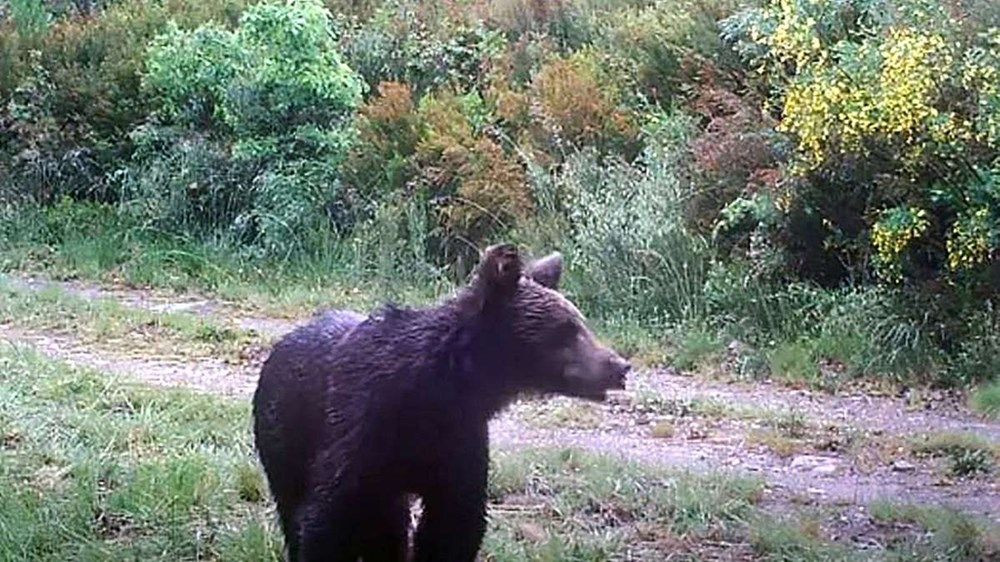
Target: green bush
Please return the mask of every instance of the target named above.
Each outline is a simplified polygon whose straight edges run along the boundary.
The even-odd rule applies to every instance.
[[[1000,417],[1000,379],[993,379],[983,385],[973,393],[971,400],[971,404],[974,409],[988,417],[995,418]]]
[[[406,82],[418,96],[435,89],[448,88],[463,91],[470,89],[479,81],[490,62],[506,48],[506,41],[502,33],[487,27],[464,11],[449,11],[444,3],[409,0],[396,0],[382,3],[371,15],[361,21],[346,16],[339,18],[339,26],[342,30],[340,42],[347,63],[358,72],[370,87],[386,81]]]
[[[305,248],[315,239],[330,235],[328,210],[339,198],[338,168],[354,138],[351,122],[364,86],[337,55],[329,14],[319,1],[299,0],[284,5],[261,3],[246,10],[236,31],[209,24],[187,32],[174,25],[155,40],[149,50],[144,86],[157,100],[159,124],[141,132],[143,150],[137,152],[122,194],[154,220],[177,227],[189,227],[192,221],[212,231],[235,230],[239,238],[270,254],[284,254]]]
[[[616,10],[598,16],[597,36],[592,43],[600,50],[610,54],[610,64],[616,67],[620,85],[636,103],[650,102],[666,106],[684,94],[684,89],[696,80],[696,74],[716,66],[733,67],[739,62],[729,55],[719,36],[717,21],[732,12],[737,3],[730,0],[668,0],[648,3],[634,10]]]
[[[245,4],[244,0],[173,0],[167,3],[153,0],[124,0],[95,6],[91,13],[66,10],[59,14],[43,12],[53,4],[23,0],[12,3],[12,18],[0,20],[0,120],[5,126],[0,134],[0,153],[11,160],[10,166],[0,166],[0,182],[5,189],[48,203],[67,193],[75,197],[108,198],[114,172],[131,151],[127,133],[147,117],[152,108],[139,86],[146,44],[174,18],[181,26],[190,27],[211,21],[230,25]]]

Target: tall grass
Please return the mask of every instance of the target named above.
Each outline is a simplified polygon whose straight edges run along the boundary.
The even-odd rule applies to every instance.
[[[411,216],[389,211],[378,213],[353,237],[331,238],[304,251],[282,257],[263,256],[227,237],[176,234],[156,229],[113,206],[65,201],[51,207],[11,206],[0,210],[0,271],[37,271],[56,278],[108,281],[186,291],[202,291],[237,300],[277,313],[298,312],[318,306],[351,306],[364,309],[388,298],[423,303],[450,289],[451,285],[438,269],[419,257],[420,231],[416,229],[415,242],[403,245],[397,228]]]
[[[683,113],[661,116],[647,131],[647,148],[638,162],[629,163],[613,159],[601,159],[595,152],[585,151],[571,156],[553,180],[564,199],[565,244],[574,268],[568,286],[576,298],[603,316],[618,315],[644,322],[681,322],[704,317],[706,311],[703,288],[711,258],[707,241],[687,228],[684,217],[685,206],[691,190],[684,165],[686,139],[692,125]]]

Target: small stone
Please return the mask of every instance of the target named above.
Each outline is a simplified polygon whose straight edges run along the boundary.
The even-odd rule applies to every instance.
[[[895,460],[892,465],[892,470],[898,472],[910,472],[916,470],[916,465],[912,463],[905,460]]]
[[[816,466],[812,471],[812,472],[819,475],[827,476],[835,474],[839,471],[839,466],[835,464],[828,464],[824,465]]]
[[[801,455],[794,458],[790,466],[793,469],[813,469],[818,466],[828,464],[829,460],[828,458],[814,455]]]

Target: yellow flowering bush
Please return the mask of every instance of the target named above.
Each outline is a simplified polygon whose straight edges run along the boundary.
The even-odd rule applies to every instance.
[[[971,28],[970,16],[944,0],[767,0],[761,8],[749,9],[723,22],[723,36],[740,53],[772,93],[764,105],[781,118],[775,129],[789,140],[788,177],[797,198],[783,209],[808,209],[831,237],[851,231],[857,240],[868,241],[876,272],[885,280],[900,281],[906,276],[904,265],[910,249],[920,244],[923,269],[965,270],[986,265],[1000,245],[994,233],[1000,230],[1000,191],[991,187],[1000,167],[1000,29]]]
[[[991,238],[996,237],[991,231],[989,209],[981,208],[956,222],[947,241],[947,249],[950,268],[955,271],[972,268],[984,262],[988,256],[991,246]]]
[[[956,77],[950,69],[955,68],[955,47],[942,34],[904,27],[889,29],[886,37],[872,37],[861,44],[844,50],[839,58],[829,56],[797,57],[796,62],[803,72],[788,85],[782,111],[784,118],[778,129],[796,138],[800,162],[807,170],[817,168],[843,155],[866,155],[872,150],[895,150],[918,167],[926,151],[970,140],[973,135],[968,121],[958,114],[942,109],[942,95]]]
[[[976,140],[994,149],[1000,148],[1000,28],[992,28],[980,35],[981,44],[966,51],[963,67],[962,84],[965,89],[978,93],[975,101],[976,107],[975,132]]]
[[[929,224],[927,210],[910,207],[897,207],[883,212],[880,220],[874,224],[872,231],[872,242],[876,250],[876,262],[880,274],[883,278],[893,281],[899,281],[902,277],[901,258],[914,240],[918,239],[927,231]]]
[[[773,61],[780,64],[794,63],[796,68],[805,68],[811,65],[825,61],[828,57],[828,52],[823,48],[819,18],[831,4],[831,0],[778,0],[771,3],[771,10],[776,19],[774,29],[770,34],[758,28],[752,31],[752,37],[771,49]]]

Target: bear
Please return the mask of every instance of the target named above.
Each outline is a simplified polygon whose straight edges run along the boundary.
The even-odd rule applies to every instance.
[[[327,384],[321,373],[307,373],[303,368],[302,360],[328,352],[348,331],[366,319],[363,315],[351,311],[331,310],[317,316],[309,323],[292,331],[277,342],[263,368],[253,400],[254,418],[254,432],[258,454],[265,469],[272,496],[275,500],[282,532],[287,537],[295,537],[293,514],[304,496],[307,465],[315,450],[318,431],[324,424],[324,410],[322,398]],[[290,545],[295,541],[286,538],[286,543]],[[289,548],[289,555],[294,556],[294,549]]]
[[[277,507],[289,560],[380,561],[473,561],[478,553],[486,527],[486,487],[489,457],[488,420],[524,392],[557,393],[600,402],[611,389],[623,389],[631,365],[615,351],[599,343],[576,306],[557,290],[564,264],[559,253],[526,264],[516,246],[503,244],[486,248],[469,283],[440,304],[425,309],[406,309],[388,305],[366,317],[347,311],[329,312],[279,341],[263,366],[253,402],[255,444]],[[411,551],[407,538],[410,494],[421,497],[424,507]]]

